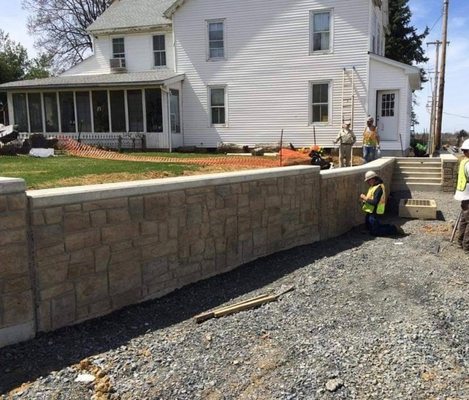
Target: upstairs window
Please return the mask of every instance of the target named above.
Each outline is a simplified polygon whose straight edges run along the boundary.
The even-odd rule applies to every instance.
[[[224,44],[224,21],[208,21],[208,59],[220,59],[225,57]]]
[[[225,91],[225,87],[209,87],[210,104],[211,120],[211,125],[214,126],[225,125],[226,123]]]
[[[312,123],[329,123],[329,83],[312,83],[311,89],[312,99]]]
[[[331,11],[323,11],[319,12],[312,12],[310,16],[311,44],[311,52],[327,52],[331,50]]]
[[[165,36],[163,35],[155,35],[157,36],[153,36],[153,44],[154,62],[154,66],[157,67],[165,67],[166,65],[166,59],[165,40]]]
[[[121,59],[121,63],[120,65],[121,67],[125,67],[125,51],[124,38],[113,38],[112,41],[113,58],[117,59]]]

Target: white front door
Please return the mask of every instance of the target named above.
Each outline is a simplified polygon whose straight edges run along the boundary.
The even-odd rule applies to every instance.
[[[389,90],[385,91],[378,91],[377,96],[377,124],[379,136],[382,141],[393,141],[398,140],[398,114],[399,110],[398,97],[398,90]]]

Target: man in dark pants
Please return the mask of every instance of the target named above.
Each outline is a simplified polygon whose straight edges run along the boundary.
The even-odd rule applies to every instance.
[[[365,175],[365,182],[369,185],[369,189],[366,195],[361,193],[360,198],[362,205],[362,211],[364,211],[366,215],[365,223],[370,234],[374,236],[390,236],[404,233],[401,228],[388,224],[381,224],[378,215],[384,214],[386,201],[385,187],[381,178],[373,171],[368,171]]]
[[[461,216],[458,235],[458,244],[462,247],[466,254],[469,254],[469,186],[468,182],[469,176],[469,139],[466,139],[461,147],[461,151],[463,151],[465,157],[461,161],[459,167],[458,180],[456,192],[454,196],[455,199],[461,201]]]

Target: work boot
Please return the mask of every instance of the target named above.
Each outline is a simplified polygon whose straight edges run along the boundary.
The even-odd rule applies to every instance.
[[[396,233],[397,235],[401,235],[403,236],[407,235],[405,231],[404,231],[402,227],[398,226],[396,226]]]

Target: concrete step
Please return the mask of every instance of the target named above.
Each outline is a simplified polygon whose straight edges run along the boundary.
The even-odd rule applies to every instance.
[[[394,183],[394,181],[391,185],[391,191],[407,191],[405,190],[414,191],[442,191],[442,185],[440,184],[428,183]]]
[[[411,176],[409,177],[393,177],[393,182],[397,182],[416,183],[428,183],[441,184],[441,177],[434,178],[432,177],[417,177]]]
[[[408,172],[410,171],[395,171],[393,175],[393,179],[398,178],[407,178],[411,177],[416,178],[433,178],[442,180],[441,179],[441,171],[435,172],[428,171],[424,170],[426,171],[417,171],[419,172],[414,171]]]
[[[396,162],[405,162],[424,163],[441,163],[441,159],[436,157],[435,158],[425,157],[421,158],[415,157],[395,157]]]
[[[396,165],[395,170],[417,171],[430,171],[441,172],[441,166],[433,166],[421,165],[417,166],[413,165]]]

